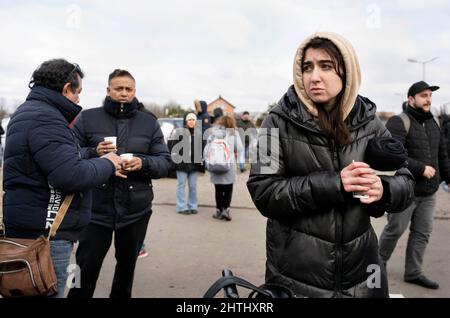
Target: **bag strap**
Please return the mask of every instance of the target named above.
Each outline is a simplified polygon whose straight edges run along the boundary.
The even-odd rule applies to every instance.
[[[0,237],[6,238],[5,237],[5,227],[3,221],[3,167],[1,167],[0,170],[0,194],[2,197],[2,203],[0,207]]]
[[[49,239],[55,236],[57,231],[63,220],[73,199],[74,195],[75,194],[70,194],[65,197],[65,198],[57,213],[49,232],[48,236],[48,240]]]
[[[402,112],[399,116],[401,119],[404,125],[407,135],[408,135],[410,128],[411,123],[410,120],[409,116],[404,112]]]
[[[3,221],[3,210],[1,206],[0,209],[0,238],[5,238],[5,229]]]
[[[402,112],[399,116],[403,122],[407,134],[408,134],[410,129],[411,123],[409,116],[404,112]],[[439,119],[435,116],[433,114],[433,118],[436,123],[439,129],[440,127],[441,129],[441,125]]]
[[[270,298],[274,298],[273,294],[266,290],[260,288],[241,278],[234,276],[226,276],[218,279],[207,291],[202,298],[212,298],[221,290],[226,287],[235,285],[247,288],[253,291],[264,295]]]
[[[57,231],[63,220],[72,201],[74,196],[74,194],[70,194],[65,197],[65,198],[62,204],[57,213],[49,232],[48,239],[49,239],[55,236]],[[3,206],[1,206],[0,209],[0,237],[6,237],[6,233],[5,226],[3,220]]]

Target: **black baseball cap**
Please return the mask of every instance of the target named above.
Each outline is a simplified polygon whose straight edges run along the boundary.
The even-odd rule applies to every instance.
[[[409,88],[408,93],[408,97],[410,96],[414,97],[417,94],[427,89],[430,89],[431,91],[435,91],[439,89],[441,87],[437,86],[431,86],[425,82],[424,81],[420,81],[415,83]]]

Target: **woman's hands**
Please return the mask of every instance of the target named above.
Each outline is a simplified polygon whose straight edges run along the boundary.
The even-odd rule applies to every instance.
[[[375,174],[374,170],[369,167],[366,163],[360,162],[353,162],[341,171],[341,178],[344,189],[347,192],[357,192],[362,195],[369,196],[366,198],[360,198],[361,203],[368,204],[379,201],[383,195],[383,186],[380,178]]]

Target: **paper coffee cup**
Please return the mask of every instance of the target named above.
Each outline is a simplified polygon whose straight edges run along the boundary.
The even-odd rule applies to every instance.
[[[131,153],[123,153],[125,154],[121,154],[120,156],[123,160],[127,161],[131,161],[133,157],[133,154]]]
[[[109,137],[104,137],[104,141],[108,141],[112,142],[114,147],[117,148],[117,137],[115,136],[111,136]]]
[[[359,192],[353,192],[353,197],[356,198],[363,199],[367,199],[370,197],[367,195],[365,195]]]

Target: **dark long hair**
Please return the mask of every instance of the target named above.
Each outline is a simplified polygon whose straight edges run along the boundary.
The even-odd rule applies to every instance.
[[[316,104],[318,112],[318,124],[322,132],[328,137],[340,144],[349,144],[351,141],[351,136],[343,119],[344,115],[342,101],[345,90],[344,88],[336,97],[336,105],[329,112],[320,104]],[[344,87],[345,87],[346,79],[346,73],[344,60],[339,50],[330,40],[322,38],[313,38],[305,47],[303,51],[302,64],[303,65],[307,49],[311,48],[324,50],[330,57],[333,63],[335,71],[341,79]]]

